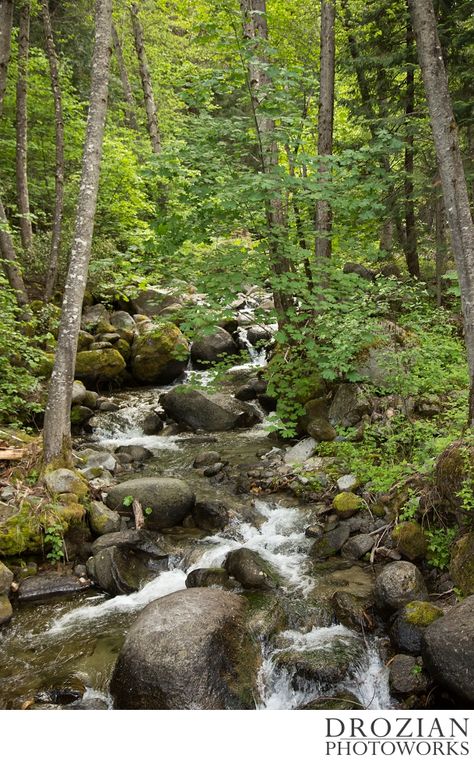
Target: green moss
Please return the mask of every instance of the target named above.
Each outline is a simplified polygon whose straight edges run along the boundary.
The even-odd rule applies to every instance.
[[[452,551],[449,571],[454,583],[461,591],[465,595],[474,595],[474,532],[470,532],[459,539],[455,544]]]
[[[443,610],[429,602],[423,601],[412,601],[406,605],[403,612],[403,616],[406,622],[418,627],[426,627],[443,615]]]
[[[48,378],[51,376],[54,364],[55,355],[52,353],[43,352],[40,360],[36,368],[36,375],[40,377]]]
[[[122,356],[126,362],[129,360],[131,353],[131,348],[129,342],[123,338],[121,338],[115,343],[115,348]],[[133,338],[133,333],[132,336]]]
[[[242,594],[246,599],[248,603],[247,612],[246,625],[250,633],[256,637],[263,637],[268,638],[278,632],[282,631],[288,625],[288,618],[278,597],[273,592],[253,591],[247,591]]]
[[[363,499],[351,492],[342,492],[334,498],[332,505],[337,514],[342,518],[351,516],[365,507],[365,503]]]
[[[108,381],[114,379],[122,373],[126,366],[125,361],[120,353],[116,349],[110,348],[105,349],[82,351],[77,353],[76,362],[75,377],[82,380],[95,381]]]
[[[132,350],[132,372],[138,381],[154,383],[166,375],[171,367],[180,364],[184,365],[189,356],[189,346],[186,339],[178,327],[172,323],[168,322],[156,325],[135,338]]]
[[[423,558],[426,554],[427,550],[427,539],[424,531],[418,523],[414,522],[404,522],[397,525],[392,532],[392,536],[397,544],[397,548],[404,557],[412,561],[419,558]]]

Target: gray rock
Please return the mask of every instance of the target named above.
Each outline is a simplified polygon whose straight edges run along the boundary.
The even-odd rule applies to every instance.
[[[194,341],[191,348],[191,358],[194,364],[198,367],[206,367],[225,358],[226,356],[238,354],[238,348],[232,337],[227,331],[222,328],[217,328],[211,335],[203,335]]]
[[[18,592],[18,600],[21,602],[33,602],[45,600],[54,597],[70,597],[82,592],[90,587],[91,583],[90,580],[85,580],[74,575],[62,575],[53,573],[41,573],[23,580],[20,584]]]
[[[278,574],[274,568],[254,551],[246,548],[241,548],[231,551],[227,556],[224,566],[228,573],[238,581],[246,589],[254,589],[267,590],[277,587],[279,583],[279,579]]]
[[[350,538],[345,544],[342,549],[341,554],[344,557],[353,560],[357,560],[361,558],[372,549],[376,538],[367,534],[361,534]]]
[[[254,346],[258,345],[267,347],[271,345],[274,339],[272,329],[269,327],[255,325],[250,327],[247,331],[247,338],[250,343]]]
[[[131,300],[131,305],[135,313],[139,313],[151,317],[158,315],[169,305],[180,301],[180,298],[168,289],[151,286],[140,292],[136,297]]]
[[[350,531],[346,524],[340,524],[333,529],[324,533],[323,536],[316,540],[311,549],[310,553],[313,558],[318,558],[320,559],[332,556],[339,552],[349,538],[350,534]]]
[[[199,468],[208,466],[220,462],[221,458],[220,454],[215,451],[205,451],[198,454],[195,458],[193,464],[193,468]]]
[[[95,540],[91,547],[92,554],[96,555],[101,551],[107,548],[116,547],[130,549],[144,553],[152,558],[159,560],[163,560],[167,558],[168,552],[162,545],[163,538],[153,533],[145,529],[137,530],[133,529],[120,531],[102,536]]]
[[[288,450],[285,454],[284,459],[285,463],[290,464],[302,463],[308,460],[314,454],[317,445],[316,440],[312,438],[307,438],[302,440]]]
[[[73,493],[77,495],[85,495],[87,492],[87,486],[83,479],[70,469],[60,468],[46,474],[44,478],[45,485],[50,492],[55,494],[66,493]]]
[[[118,454],[126,454],[130,456],[132,461],[141,462],[149,459],[153,457],[153,453],[146,448],[140,445],[124,445],[116,448],[115,452]]]
[[[86,388],[82,382],[78,380],[73,381],[72,394],[72,406],[79,405],[83,405],[86,395]]]
[[[117,709],[253,709],[255,705],[256,679],[259,663],[259,648],[244,628],[245,601],[235,593],[203,588],[195,588],[171,594],[151,603],[142,611],[130,629],[115,666],[110,688]]]
[[[160,400],[166,413],[174,420],[195,430],[200,429],[207,431],[219,431],[250,427],[260,420],[258,413],[254,408],[225,395],[219,393],[211,395],[185,386],[180,386],[163,395]]]
[[[119,532],[121,527],[121,517],[117,512],[110,509],[103,503],[98,501],[92,501],[89,508],[89,522],[94,533],[100,536],[107,534]]]
[[[145,514],[145,524],[147,528],[157,530],[177,526],[190,514],[195,502],[195,495],[185,482],[179,479],[169,478],[150,477],[129,480],[114,486],[107,495],[106,502],[107,506],[125,515],[132,515],[132,506],[124,506],[124,498],[132,497],[140,502]]]
[[[219,567],[213,568],[208,568],[196,569],[190,572],[187,577],[185,583],[187,588],[202,587],[218,587],[222,589],[236,589],[236,584],[231,581],[227,572],[225,569]]]
[[[227,509],[222,503],[215,501],[201,501],[196,503],[192,510],[192,515],[196,526],[207,531],[213,531],[225,529],[229,521],[229,514]]]
[[[446,612],[444,616],[427,627],[424,633],[422,650],[424,663],[434,679],[460,698],[472,704],[474,699],[474,594]]]
[[[110,316],[105,306],[101,304],[85,307],[81,321],[81,330],[95,334],[101,325],[110,325]]]
[[[203,474],[206,477],[211,477],[215,476],[221,472],[225,467],[225,463],[218,462],[204,469]]]
[[[428,680],[426,675],[422,670],[422,660],[409,655],[401,654],[397,654],[390,662],[390,670],[389,679],[391,691],[396,695],[402,697],[410,695],[416,695],[425,693],[428,688]]]
[[[344,678],[349,677],[356,671],[363,656],[364,650],[362,642],[356,637],[348,633],[347,637],[341,636],[332,636],[328,633],[328,639],[319,647],[303,649],[295,648],[290,644],[285,648],[277,651],[274,658],[275,662],[279,667],[293,671],[295,678],[301,678],[314,681],[325,686],[340,683]]]
[[[141,427],[145,435],[154,435],[159,433],[164,427],[164,422],[157,413],[153,412],[149,412],[145,417],[141,423]]]
[[[101,550],[87,560],[87,570],[89,575],[100,588],[112,595],[118,595],[129,594],[139,590],[143,584],[156,577],[159,572],[167,568],[167,558],[158,559],[138,550],[128,547],[115,545]]]
[[[79,453],[83,463],[84,464],[80,470],[83,470],[89,468],[97,468],[113,472],[117,466],[117,462],[115,458],[111,453],[102,451],[87,450]]]
[[[13,580],[13,572],[4,564],[0,560],[0,595],[4,594],[8,594],[11,584]]]
[[[422,574],[415,565],[407,561],[396,561],[385,566],[378,576],[376,582],[376,599],[378,606],[382,609],[387,609],[393,611],[397,610],[401,608],[411,601],[428,599],[428,594]]]
[[[340,492],[349,491],[354,491],[358,487],[359,483],[357,477],[353,474],[347,474],[340,477],[337,481],[337,486]]]

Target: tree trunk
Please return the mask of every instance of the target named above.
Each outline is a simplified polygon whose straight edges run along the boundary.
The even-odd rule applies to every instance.
[[[8,230],[8,223],[4,207],[0,196],[0,252],[3,259],[2,265],[10,287],[15,291],[18,304],[21,308],[28,303],[29,299],[21,273],[17,263],[15,248],[12,238]],[[3,110],[3,101],[6,88],[7,76],[11,50],[11,35],[13,20],[13,3],[9,0],[0,0],[0,118]]]
[[[444,273],[446,252],[445,212],[442,196],[437,196],[435,204],[435,216],[436,238],[436,249],[435,253],[436,259],[435,263],[436,273],[436,286],[437,306],[442,307],[442,277]]]
[[[405,255],[408,271],[413,277],[420,278],[420,273],[419,261],[417,249],[417,236],[414,197],[414,138],[412,122],[415,109],[414,36],[410,22],[408,20],[406,39],[406,80],[405,123],[407,131],[405,142],[405,177],[404,184],[405,206]]]
[[[275,175],[275,170],[278,166],[278,147],[275,136],[275,124],[273,119],[262,112],[262,105],[271,87],[271,81],[267,69],[268,61],[266,47],[268,40],[268,30],[266,10],[266,0],[241,0],[241,7],[243,22],[243,33],[251,54],[248,61],[248,85],[258,142],[259,156],[262,172],[270,176]],[[281,195],[276,187],[272,187],[265,205],[272,271],[276,277],[273,292],[276,312],[280,326],[286,321],[287,310],[292,303],[292,298],[282,289],[280,279],[291,270],[290,263],[284,253],[284,248],[287,238],[287,222],[284,204]]]
[[[138,4],[132,3],[130,8],[134,35],[135,46],[139,64],[140,75],[142,84],[145,108],[147,120],[147,126],[153,152],[158,155],[161,151],[161,140],[157,118],[157,112],[145,48],[143,38],[143,32],[139,17]]]
[[[331,0],[321,0],[321,40],[320,63],[320,93],[318,119],[318,155],[320,159],[319,174],[322,188],[328,181],[328,173],[330,169],[320,158],[332,155],[333,145],[335,69],[335,3]],[[331,246],[332,212],[330,204],[327,200],[319,199],[316,206],[316,257],[331,257]]]
[[[138,127],[135,114],[135,104],[133,95],[120,41],[115,25],[113,23],[112,28],[112,37],[115,55],[117,61],[124,99],[126,104],[126,122],[130,129],[137,131]]]
[[[65,288],[54,367],[50,383],[44,423],[44,459],[46,464],[71,462],[71,435],[70,412],[75,363],[83,300],[87,279],[93,233],[99,181],[103,139],[106,118],[111,49],[112,0],[96,0],[95,40],[92,64],[91,91],[74,236]]]
[[[28,132],[27,113],[27,91],[28,69],[30,25],[30,2],[24,2],[20,9],[19,23],[18,58],[18,67],[16,111],[16,167],[17,197],[20,220],[20,232],[23,249],[27,252],[31,249],[33,237],[30,212],[27,171]]]
[[[459,280],[464,324],[464,332],[468,361],[470,381],[469,426],[474,424],[474,226],[469,204],[467,185],[460,151],[457,126],[454,117],[432,0],[409,0],[413,26],[416,36],[418,53],[429,110],[445,206],[451,234],[452,246]]]
[[[45,301],[49,301],[52,296],[56,280],[61,239],[64,202],[64,126],[61,87],[60,83],[58,62],[50,17],[48,0],[42,0],[42,11],[46,50],[50,70],[51,84],[54,102],[55,114],[55,149],[56,153],[55,160],[55,204],[48,271],[45,288]]]

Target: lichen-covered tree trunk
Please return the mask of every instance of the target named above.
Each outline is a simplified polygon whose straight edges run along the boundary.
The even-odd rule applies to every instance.
[[[111,50],[112,0],[96,0],[95,40],[92,64],[91,91],[74,236],[65,288],[54,367],[50,383],[44,423],[44,459],[46,464],[57,462],[68,462],[71,456],[71,436],[70,411],[77,345],[93,235],[107,105]]]
[[[115,25],[113,23],[112,28],[112,37],[115,54],[119,71],[119,74],[123,92],[123,96],[126,104],[126,121],[129,127],[134,130],[138,130],[138,127],[135,112],[135,103],[123,54],[122,47]]]
[[[431,125],[435,146],[446,212],[451,234],[451,240],[459,280],[470,381],[469,424],[474,425],[474,226],[469,203],[469,198],[459,143],[457,126],[454,117],[447,76],[437,29],[437,25],[432,0],[408,0],[416,38],[418,54],[429,109]]]
[[[18,71],[16,97],[16,167],[17,199],[19,214],[20,233],[23,249],[27,252],[31,249],[33,238],[29,199],[27,166],[28,162],[28,128],[27,105],[28,70],[30,26],[30,2],[25,2],[20,6],[18,49]]]
[[[54,102],[55,122],[55,203],[48,270],[45,288],[45,300],[49,301],[52,296],[57,276],[58,264],[62,230],[62,223],[64,203],[64,176],[65,172],[64,159],[64,127],[61,86],[60,82],[58,61],[51,22],[48,0],[41,0],[46,52],[49,64],[51,84]]]
[[[405,200],[405,257],[409,274],[419,279],[420,273],[419,258],[417,248],[417,236],[414,193],[414,138],[412,121],[415,110],[415,84],[414,61],[415,57],[414,44],[414,32],[408,20],[406,35],[406,83],[405,110],[407,134],[405,140],[405,154],[404,158],[405,170],[404,190]]]
[[[335,66],[335,22],[336,10],[334,0],[322,0],[321,5],[320,77],[320,91],[318,117],[318,156],[320,160],[319,174],[321,186],[327,183],[330,169],[320,157],[331,156],[333,147],[334,108]],[[330,204],[327,200],[321,199],[317,201],[315,218],[316,228],[316,257],[331,257],[331,245],[332,213]]]
[[[153,91],[151,78],[143,37],[143,32],[139,16],[138,3],[132,3],[130,8],[133,28],[135,47],[139,64],[139,68],[142,85],[145,109],[147,120],[147,127],[153,152],[157,154],[161,153],[161,138],[158,125],[157,112]]]
[[[8,222],[3,204],[0,196],[0,254],[4,271],[10,286],[15,292],[18,303],[21,307],[28,303],[28,296],[22,276],[18,265],[14,243],[9,231]],[[6,88],[7,77],[11,48],[11,35],[13,19],[13,2],[9,0],[0,0],[0,118],[2,113],[4,96]]]
[[[279,162],[274,120],[264,113],[264,102],[271,90],[271,80],[268,74],[268,62],[267,55],[268,31],[266,5],[266,0],[241,0],[244,37],[249,47],[248,66],[248,84],[255,123],[261,168],[262,172],[270,176],[274,175]],[[287,311],[292,303],[292,299],[282,286],[282,281],[291,268],[290,263],[284,252],[288,234],[286,212],[282,197],[276,180],[266,203],[266,216],[268,225],[271,265],[275,278],[273,293],[279,325],[284,324]]]

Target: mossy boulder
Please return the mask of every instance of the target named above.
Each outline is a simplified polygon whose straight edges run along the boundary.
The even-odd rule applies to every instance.
[[[455,544],[452,550],[449,572],[452,580],[465,596],[474,594],[474,532],[470,532],[458,540]]]
[[[240,548],[230,552],[227,556],[224,566],[227,572],[235,579],[246,589],[253,589],[266,590],[278,587],[281,581],[277,572],[270,563],[265,560],[256,552],[247,548]]]
[[[231,335],[225,329],[218,327],[211,334],[205,333],[196,337],[191,348],[191,358],[194,364],[198,367],[206,367],[222,360],[229,356],[238,354],[239,350],[237,345]]]
[[[131,348],[130,344],[126,339],[120,338],[115,344],[114,348],[120,353],[126,362],[128,362],[131,356]]]
[[[55,357],[54,353],[42,352],[38,363],[36,369],[35,374],[42,378],[50,378],[53,369]]]
[[[70,418],[72,426],[80,427],[85,423],[93,416],[94,412],[89,408],[83,405],[76,405],[71,408]]]
[[[474,519],[474,511],[469,511],[470,506],[466,506],[465,502],[459,494],[463,489],[468,493],[472,492],[472,499],[474,503],[474,445],[462,440],[458,440],[450,445],[439,457],[436,465],[435,476],[436,487],[447,512],[456,513],[462,521],[471,523]]]
[[[7,623],[12,619],[13,613],[12,606],[8,597],[6,594],[0,594],[0,626]]]
[[[427,627],[443,615],[443,610],[439,607],[427,601],[412,601],[406,605],[402,612],[405,619],[408,623],[418,627]]]
[[[427,540],[426,535],[421,525],[414,521],[404,522],[397,525],[392,532],[392,539],[396,542],[397,548],[403,557],[411,561],[425,557],[427,550]]]
[[[131,368],[134,378],[141,383],[170,383],[180,376],[185,369],[189,358],[189,346],[186,339],[178,327],[171,322],[156,324],[150,323],[150,327],[143,333],[135,337],[132,345],[131,362]]]
[[[348,540],[350,535],[350,528],[345,524],[340,524],[329,531],[325,532],[321,537],[316,540],[311,549],[310,553],[313,558],[321,559],[330,557],[337,554]]]
[[[394,646],[399,652],[417,655],[421,654],[423,635],[424,629],[439,618],[443,616],[443,610],[428,601],[411,601],[403,608],[400,611],[393,621],[390,633],[391,640]]]
[[[6,518],[0,522],[0,556],[16,556],[26,553],[36,553],[41,552],[43,545],[43,538],[40,520],[37,514],[29,503],[25,502],[20,507],[16,509]]]
[[[85,497],[88,493],[88,485],[84,478],[78,473],[70,469],[62,468],[52,470],[46,473],[44,477],[44,482],[47,488],[52,494],[71,493],[79,497]]]
[[[331,632],[331,627],[320,631],[318,641],[313,645],[296,642],[276,651],[274,658],[276,664],[281,668],[291,671],[296,678],[301,678],[317,682],[324,686],[334,685],[351,676],[357,670],[364,653],[364,644],[359,638],[349,635],[336,635]]]
[[[103,503],[99,501],[92,501],[89,507],[89,521],[93,532],[99,536],[120,531],[121,525],[121,517],[117,512],[110,509]]]
[[[125,369],[126,365],[125,361],[121,354],[115,348],[105,348],[78,352],[76,359],[75,377],[83,381],[87,384],[92,384],[105,383],[113,380],[120,376]]]
[[[351,492],[342,492],[333,499],[332,506],[338,517],[342,519],[349,519],[365,507],[365,503],[363,499],[357,495]]]
[[[267,639],[286,628],[288,624],[288,617],[280,599],[275,592],[267,591],[246,591],[243,594],[248,604],[246,614],[246,626],[252,636],[259,639],[263,638]]]

